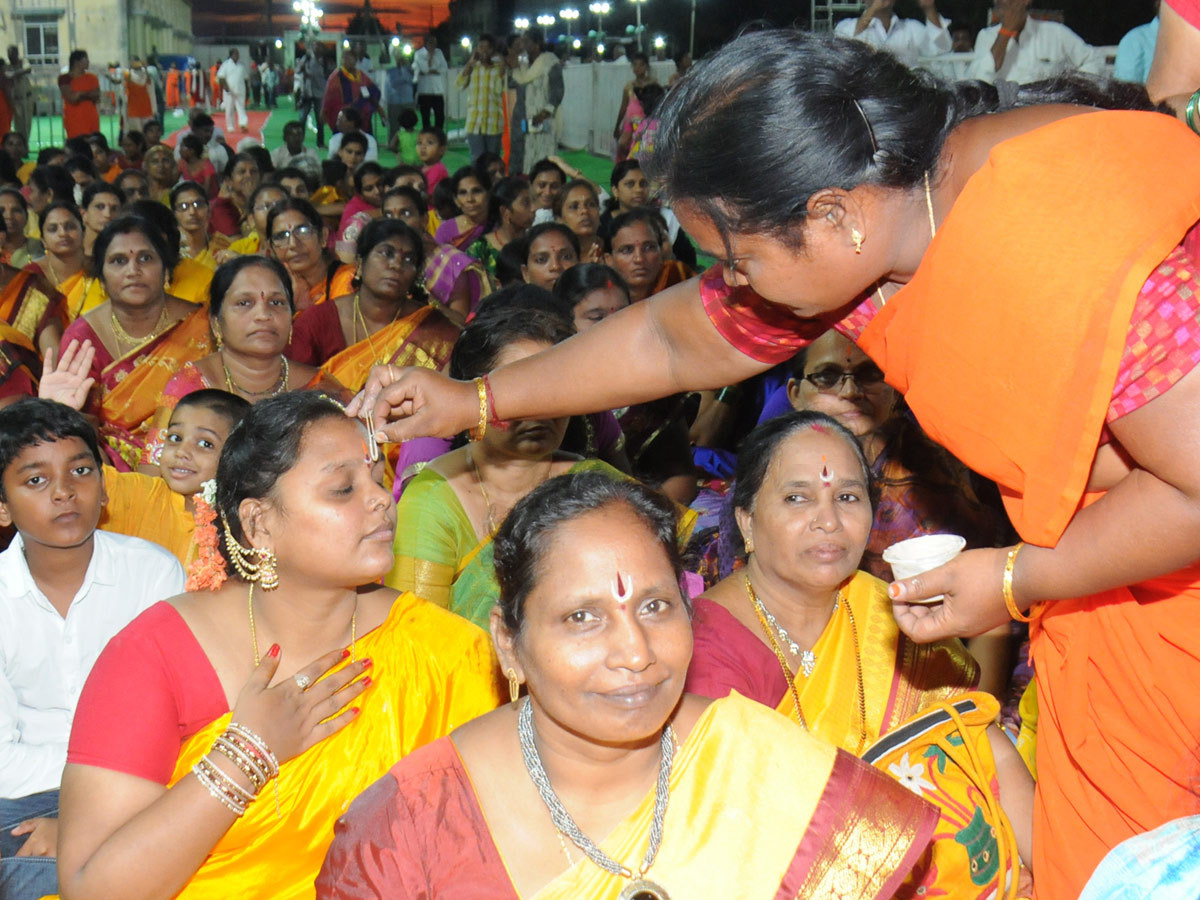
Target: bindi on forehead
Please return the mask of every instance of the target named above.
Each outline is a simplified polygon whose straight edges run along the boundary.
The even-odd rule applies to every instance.
[[[822,467],[820,475],[821,483],[827,486],[833,484],[834,478],[834,474],[828,465],[826,456],[822,455],[821,459]]]

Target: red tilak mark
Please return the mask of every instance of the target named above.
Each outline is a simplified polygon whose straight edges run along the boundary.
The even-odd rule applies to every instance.
[[[822,423],[817,423],[811,424],[810,429],[818,433],[827,435],[831,434],[829,428]]]
[[[617,592],[619,596],[625,596],[625,588],[621,576],[620,572],[618,572],[616,578],[617,588]]]

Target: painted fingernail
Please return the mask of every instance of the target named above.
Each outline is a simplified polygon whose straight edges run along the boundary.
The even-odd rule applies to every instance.
[[[351,650],[347,648],[343,650],[342,657],[340,658],[345,659],[351,656]]]
[[[893,599],[898,599],[901,592],[900,587],[897,583],[893,583],[888,586],[888,595]]]
[[[362,678],[362,682],[364,687],[368,687],[372,684],[372,680],[369,676]]]
[[[373,661],[370,657],[362,661],[362,667],[365,669],[369,668],[373,665]]]
[[[356,706],[351,708],[350,712],[354,715],[358,715],[360,712],[360,708]]]
[[[272,645],[267,654],[269,657],[276,658],[280,655],[280,647],[277,643]]]

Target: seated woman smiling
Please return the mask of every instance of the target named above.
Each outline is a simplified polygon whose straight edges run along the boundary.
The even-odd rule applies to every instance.
[[[513,701],[408,757],[366,791],[341,820],[316,887],[321,900],[397,897],[571,900],[600,897],[627,900],[762,900],[842,896],[864,900],[891,897],[925,850],[932,833],[933,809],[886,777],[750,700],[735,696],[713,702],[682,693],[693,642],[688,601],[680,592],[675,515],[669,502],[645,486],[592,473],[554,478],[521,500],[496,535],[496,568],[501,600],[492,613],[492,631]]]
[[[766,704],[840,748],[872,760],[944,810],[931,873],[938,889],[958,898],[985,896],[987,883],[1002,894],[1008,872],[1018,871],[1017,847],[1026,861],[1032,857],[1032,781],[1011,742],[991,724],[1000,710],[994,698],[974,691],[979,666],[957,639],[917,645],[898,631],[884,582],[859,569],[873,521],[870,468],[855,436],[830,416],[805,410],[789,413],[764,423],[748,436],[739,455],[733,504],[748,563],[696,599],[695,653],[687,680],[690,692],[722,698],[732,691]],[[925,722],[914,744],[904,744],[913,720]]]
[[[483,632],[409,594],[400,596],[376,583],[390,564],[394,515],[391,496],[377,483],[362,426],[331,399],[315,392],[293,392],[254,405],[223,447],[203,541],[203,564],[192,571],[190,592],[152,606],[107,644],[84,688],[76,715],[62,784],[59,867],[62,894],[72,900],[244,897],[312,898],[314,879],[332,836],[332,823],[352,799],[400,757],[497,705],[496,663]]]

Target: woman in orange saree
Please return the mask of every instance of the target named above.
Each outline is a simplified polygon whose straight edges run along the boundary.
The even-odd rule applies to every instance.
[[[89,341],[96,350],[90,374],[96,385],[83,411],[96,417],[112,464],[125,472],[138,464],[157,397],[172,375],[188,362],[208,354],[211,340],[207,310],[165,293],[165,277],[174,261],[174,249],[152,222],[137,216],[123,216],[107,226],[96,240],[96,280],[113,293],[111,299],[72,322],[63,335],[64,350],[72,340]]]
[[[357,241],[355,293],[311,308],[297,315],[290,348],[291,358],[321,368],[352,391],[360,389],[373,366],[388,364],[400,366],[417,365],[442,370],[448,363],[459,329],[437,306],[432,305],[416,281],[424,262],[423,244],[418,234],[401,220],[377,219],[366,225]]]
[[[56,349],[61,339],[63,296],[38,273],[25,269],[19,269],[7,264],[0,263],[0,320],[29,339],[39,350],[40,356],[50,349]]]
[[[922,857],[932,832],[933,808],[881,774],[759,705],[737,695],[713,702],[683,692],[692,646],[689,603],[681,591],[675,510],[667,499],[640,483],[589,473],[552,478],[519,501],[496,534],[496,570],[502,593],[489,621],[513,702],[465,725],[398,764],[358,799],[341,821],[316,887],[321,900],[411,896],[557,900],[588,898],[794,900],[890,898]]]
[[[1195,285],[1200,146],[1185,124],[1147,110],[1145,95],[1068,80],[1021,88],[1013,98],[915,79],[889,56],[853,42],[786,31],[741,37],[665,104],[653,165],[691,236],[725,262],[700,280],[670,289],[644,311],[634,307],[562,353],[554,350],[491,378],[496,407],[502,416],[558,414],[693,387],[736,382],[780,362],[832,325],[859,342],[906,398],[925,431],[971,468],[998,483],[1013,524],[1029,545],[967,551],[941,569],[890,587],[901,629],[918,641],[978,634],[1042,601],[1031,634],[1039,707],[1034,861],[1040,896],[1075,897],[1109,847],[1190,810],[1200,758],[1200,710],[1190,693],[1200,673],[1200,630],[1192,613],[1200,594],[1200,459],[1192,425],[1200,408],[1200,330]],[[388,389],[376,419],[395,404],[418,419],[387,429],[396,440],[472,422],[472,388],[415,371]],[[782,107],[795,114],[774,158],[738,170],[711,157],[731,127],[745,128],[749,101],[755,103],[754,127],[778,132]],[[805,102],[771,99],[811,80],[840,85],[836,95],[798,89]],[[735,204],[732,182],[766,172],[788,183],[747,182]],[[1013,366],[1015,347],[1038,364]],[[909,606],[932,595],[946,598],[940,606]]]
[[[495,658],[483,632],[409,594],[402,596],[375,583],[389,565],[393,520],[391,496],[374,480],[361,425],[345,417],[340,406],[316,392],[293,392],[260,402],[228,439],[206,507],[202,557],[185,594],[153,606],[114,639],[93,668],[78,705],[61,794],[59,881],[66,896],[85,898],[116,893],[129,900],[271,896],[288,900],[309,899],[336,820],[355,795],[406,754],[498,704]]]

